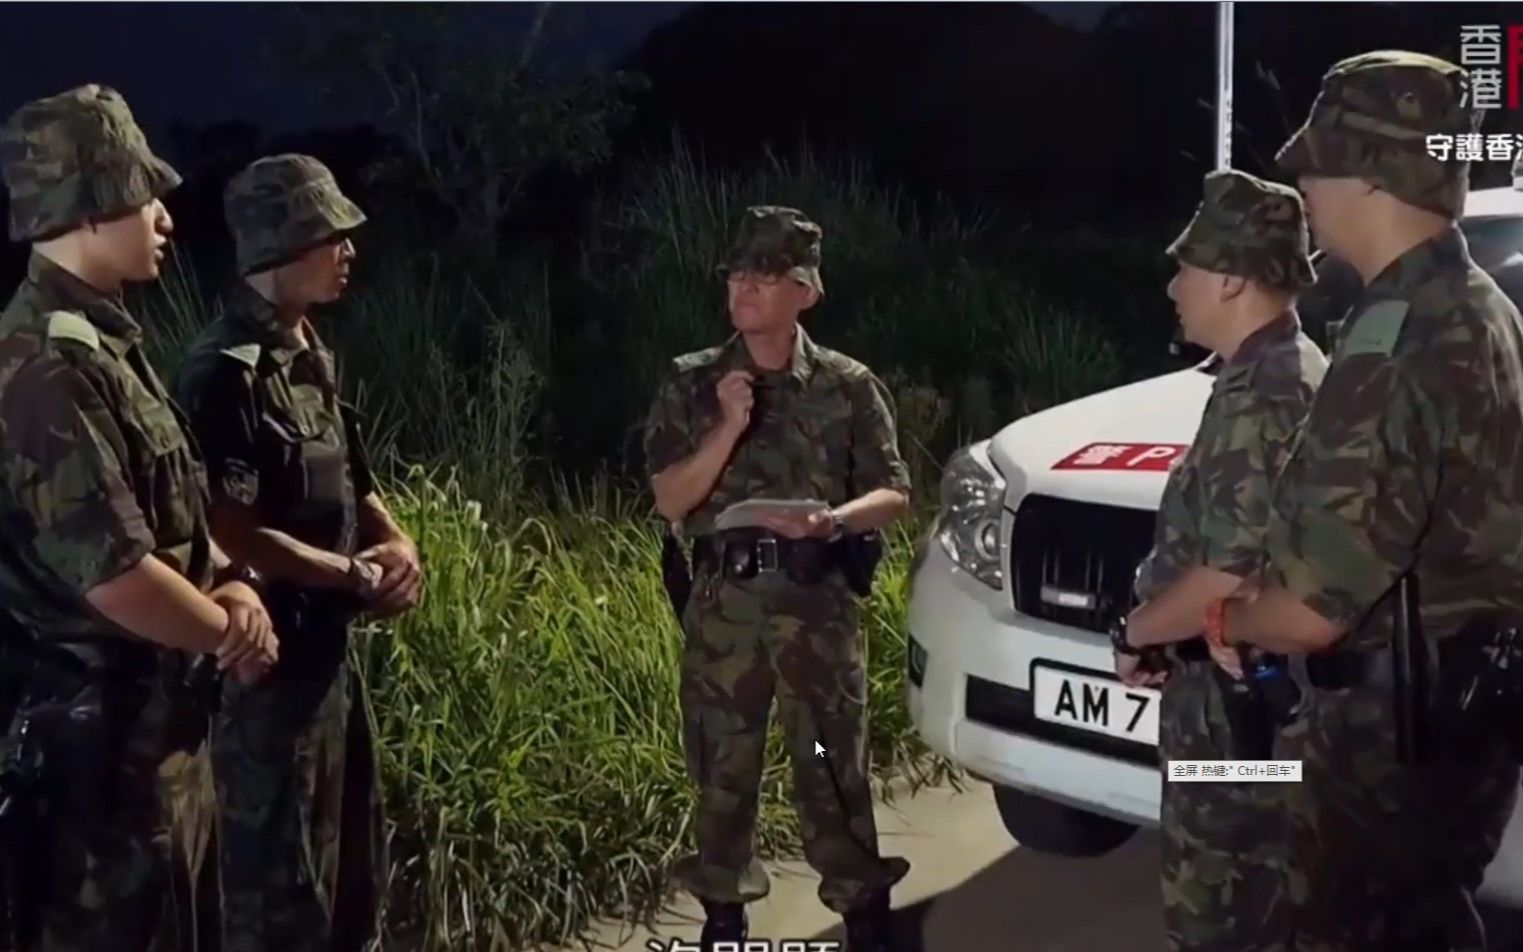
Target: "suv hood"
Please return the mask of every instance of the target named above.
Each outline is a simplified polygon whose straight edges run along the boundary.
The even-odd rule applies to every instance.
[[[1151,510],[1156,509],[1166,481],[1168,466],[1193,440],[1214,379],[1204,365],[1129,384],[1032,414],[1005,427],[989,440],[989,457],[1008,483],[1007,504],[1013,508],[1023,496],[1033,493],[1097,503]]]
[[[1502,187],[1471,191],[1467,193],[1463,216],[1465,219],[1501,217],[1523,217],[1523,178],[1518,178],[1512,188]]]

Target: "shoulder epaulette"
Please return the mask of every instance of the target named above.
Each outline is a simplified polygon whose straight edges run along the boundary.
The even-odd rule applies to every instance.
[[[1227,362],[1218,370],[1219,388],[1224,391],[1231,391],[1247,389],[1252,385],[1259,365],[1258,361],[1250,360],[1245,362],[1235,363]]]
[[[219,349],[218,353],[231,358],[251,368],[257,367],[261,352],[261,345],[255,341]]]
[[[1344,335],[1339,347],[1341,357],[1362,354],[1376,354],[1390,356],[1393,352],[1410,308],[1408,301],[1388,300],[1374,303],[1350,320],[1344,330]]]
[[[51,312],[47,315],[47,328],[46,333],[49,340],[70,340],[83,344],[93,351],[100,348],[99,332],[84,315],[76,312],[59,310]]]
[[[863,362],[840,351],[816,345],[815,358],[816,365],[847,377],[864,377],[875,376],[871,369]]]
[[[677,372],[686,372],[715,363],[723,351],[723,347],[716,346],[682,355],[674,359],[673,364]]]

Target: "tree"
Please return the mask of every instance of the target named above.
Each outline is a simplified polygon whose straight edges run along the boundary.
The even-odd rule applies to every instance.
[[[405,174],[417,180],[454,215],[460,236],[489,256],[496,253],[498,230],[536,174],[556,167],[581,172],[609,158],[613,133],[630,118],[626,94],[644,83],[632,73],[616,72],[553,78],[535,69],[550,16],[549,2],[539,4],[513,55],[504,55],[482,31],[471,28],[472,6],[417,4],[335,4],[296,9],[301,23],[275,50],[284,60],[308,71],[334,94],[374,99],[406,146],[404,167],[377,165],[370,175]]]

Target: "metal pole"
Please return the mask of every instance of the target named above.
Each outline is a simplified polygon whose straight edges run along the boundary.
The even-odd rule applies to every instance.
[[[1231,165],[1232,103],[1233,69],[1233,2],[1218,2],[1217,93],[1216,118],[1216,169],[1225,169]]]

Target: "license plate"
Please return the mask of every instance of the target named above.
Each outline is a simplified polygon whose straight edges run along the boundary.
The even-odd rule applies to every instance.
[[[1034,712],[1038,719],[1144,744],[1156,745],[1158,741],[1158,721],[1159,693],[1154,689],[1128,687],[1113,679],[1086,675],[1038,664],[1032,668]]]

